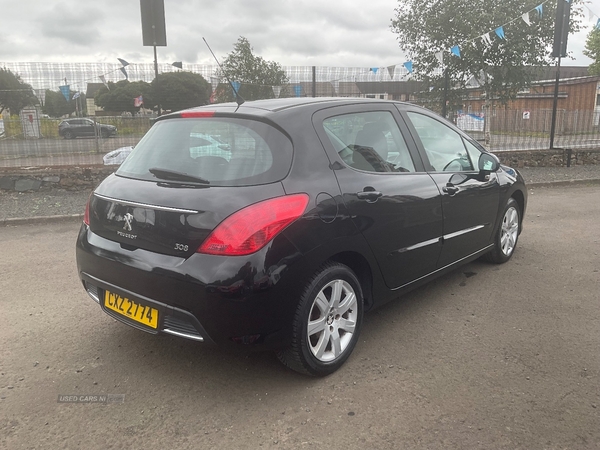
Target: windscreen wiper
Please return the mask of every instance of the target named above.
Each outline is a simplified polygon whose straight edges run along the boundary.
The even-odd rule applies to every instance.
[[[189,182],[205,184],[210,184],[210,181],[205,179],[201,177],[167,169],[152,168],[148,171],[156,177],[163,180]]]

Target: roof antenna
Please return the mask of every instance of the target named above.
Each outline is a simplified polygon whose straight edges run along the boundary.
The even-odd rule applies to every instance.
[[[212,50],[204,37],[202,37],[203,40],[214,58],[217,63],[223,74],[227,80],[233,91],[235,96],[235,100],[238,105],[238,107],[242,105],[245,101],[239,94],[237,88],[236,90],[234,86],[230,79],[226,76],[222,66],[219,62],[214,53]]]

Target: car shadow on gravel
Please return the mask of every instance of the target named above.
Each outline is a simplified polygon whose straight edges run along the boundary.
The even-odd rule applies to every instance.
[[[199,343],[167,335],[154,336],[128,327],[106,316],[103,320],[114,322],[104,327],[100,327],[88,337],[91,341],[105,349],[102,356],[104,363],[113,366],[120,366],[119,371],[126,373],[138,383],[167,386],[169,380],[177,379],[178,383],[195,387],[199,379],[208,386],[214,383],[234,389],[237,380],[242,380],[256,390],[272,391],[275,386],[302,388],[320,383],[322,379],[303,376],[285,368],[277,359],[273,352],[261,352],[242,347],[219,346]],[[469,283],[475,282],[477,272],[491,272],[496,266],[480,262],[474,262],[431,282],[376,310],[366,313],[360,340],[353,354],[343,368],[325,379],[347,379],[355,368],[377,360],[374,354],[393,355],[388,361],[404,359],[403,353],[398,346],[413,340],[412,331],[416,323],[423,327],[431,326],[429,318],[443,315],[448,306],[460,307],[460,290]],[[455,292],[446,292],[445,286],[449,283],[455,286]],[[232,390],[237,395],[247,391],[248,386],[242,391]],[[202,387],[194,390],[202,394]]]

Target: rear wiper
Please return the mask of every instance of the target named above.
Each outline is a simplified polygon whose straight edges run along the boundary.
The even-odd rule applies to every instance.
[[[192,182],[204,184],[210,184],[210,181],[198,176],[191,175],[184,173],[167,169],[152,168],[148,171],[154,175],[154,176],[163,180],[176,181],[188,182]]]

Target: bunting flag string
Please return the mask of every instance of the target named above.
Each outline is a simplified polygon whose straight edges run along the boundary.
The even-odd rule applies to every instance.
[[[530,13],[534,11],[536,12],[539,18],[541,18],[543,14],[543,5],[551,0],[544,0],[542,3],[518,17],[513,19],[498,27],[494,31],[495,35],[502,40],[506,40],[504,28],[505,27],[520,19],[524,21],[528,26],[531,25]],[[460,50],[460,46],[464,46],[473,43],[479,39],[486,48],[492,46],[491,36],[490,38],[491,30],[475,38],[467,41],[460,45],[457,45],[450,48],[450,53],[461,58]],[[444,65],[441,62],[440,65]]]

